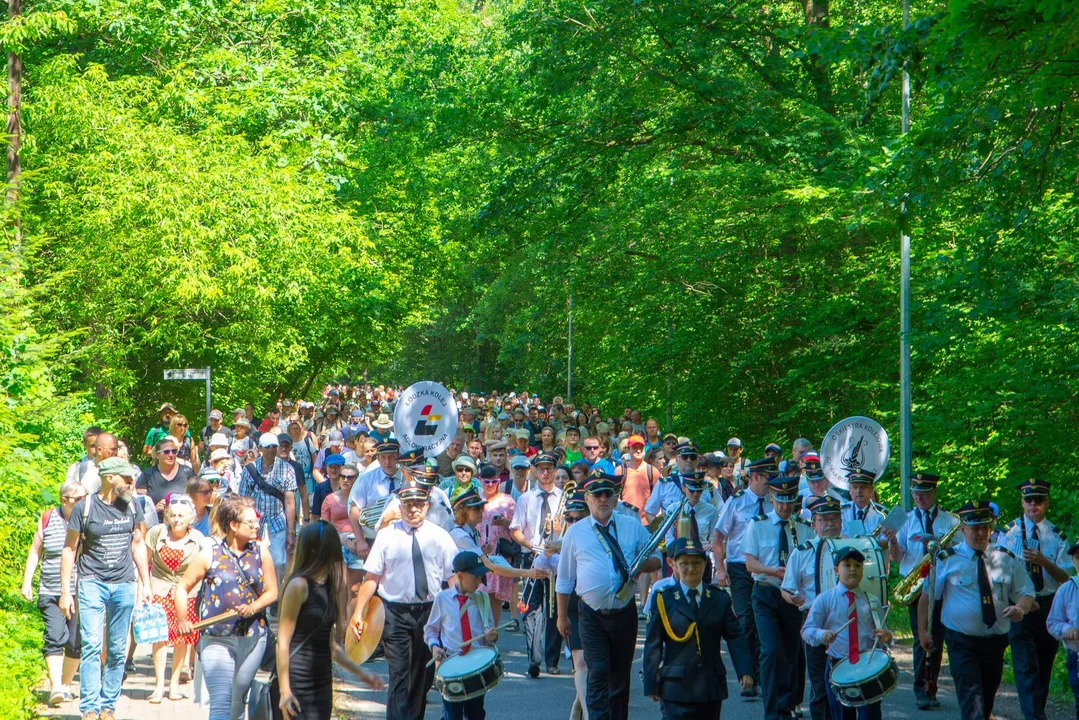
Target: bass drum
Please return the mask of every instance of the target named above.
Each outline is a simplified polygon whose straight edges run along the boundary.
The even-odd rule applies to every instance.
[[[888,604],[888,594],[887,583],[888,567],[885,556],[875,538],[867,536],[851,538],[829,538],[825,540],[827,549],[831,552],[833,557],[841,550],[850,547],[857,549],[866,558],[863,568],[863,576],[859,588],[870,596],[876,598],[880,606]],[[835,583],[833,570],[833,582],[829,583],[829,587],[834,587]]]
[[[860,657],[858,663],[854,664],[845,659],[832,668],[829,679],[833,692],[840,703],[845,706],[855,708],[879,702],[897,687],[899,675],[897,665],[886,650],[880,649]]]
[[[499,683],[503,673],[503,664],[497,649],[486,647],[475,647],[465,654],[452,656],[441,663],[435,673],[434,683],[435,687],[445,700],[452,702],[463,702],[485,694]]]

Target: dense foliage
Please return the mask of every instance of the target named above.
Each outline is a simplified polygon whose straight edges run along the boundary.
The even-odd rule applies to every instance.
[[[396,383],[431,377],[472,389],[526,387],[548,395],[566,388],[567,309],[573,296],[574,398],[613,407],[632,404],[713,446],[736,433],[757,453],[766,441],[821,436],[834,421],[855,413],[878,417],[898,441],[898,236],[901,223],[912,236],[915,467],[936,467],[949,478],[946,503],[988,491],[1014,512],[1013,482],[1036,473],[1057,482],[1055,514],[1068,525],[1079,491],[1067,474],[1075,462],[1077,321],[1077,11],[1068,0],[918,2],[904,31],[897,2],[750,4],[694,1],[446,0],[182,0],[33,0],[0,36],[24,61],[23,237],[4,303],[5,377],[33,377],[5,385],[0,430],[0,476],[7,504],[17,475],[27,514],[37,509],[38,477],[57,484],[56,444],[77,442],[78,413],[53,426],[54,397],[94,395],[94,415],[136,440],[166,398],[201,423],[201,385],[162,382],[163,368],[212,366],[218,407],[303,393],[315,381],[343,371]],[[900,70],[912,75],[912,132],[899,137]]]

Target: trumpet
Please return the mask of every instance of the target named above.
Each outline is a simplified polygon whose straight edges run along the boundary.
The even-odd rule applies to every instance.
[[[895,602],[903,606],[908,606],[917,599],[934,558],[935,553],[940,549],[948,545],[960,527],[958,523],[937,543],[930,543],[925,554],[906,576],[902,578],[893,591],[893,597]]]

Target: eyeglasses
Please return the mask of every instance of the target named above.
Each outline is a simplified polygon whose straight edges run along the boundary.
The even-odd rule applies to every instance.
[[[604,500],[608,499],[613,496],[613,491],[607,490],[600,490],[590,494],[594,497]]]
[[[61,496],[63,499],[72,501],[77,502],[82,500],[88,496],[84,495],[77,496]]]
[[[255,519],[243,520],[238,521],[238,524],[245,525],[254,528],[258,528],[260,524],[260,520],[257,518],[253,518]]]
[[[158,450],[159,454],[166,455],[174,455],[178,454],[178,449],[174,448],[170,449],[166,449]]]
[[[494,479],[485,479],[480,482],[484,485],[498,485],[501,481],[496,478]]]
[[[663,441],[663,444],[668,445],[672,445],[676,444],[676,440],[674,439],[670,439]]]
[[[212,488],[208,488],[206,489],[201,489],[193,491],[194,494],[202,494],[207,495],[212,493],[213,492]]]
[[[187,422],[183,422],[181,423],[177,423],[175,424],[179,427],[187,427],[189,424]]]

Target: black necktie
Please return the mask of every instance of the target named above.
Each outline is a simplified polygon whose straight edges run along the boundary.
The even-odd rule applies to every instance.
[[[864,509],[856,509],[856,519],[864,522],[865,518],[866,510]]]
[[[614,522],[612,517],[612,521],[606,526],[597,523],[596,526],[606,539],[610,547],[613,564],[620,577],[623,584],[629,581],[628,567],[623,554],[612,531]]]
[[[1044,588],[1044,576],[1042,566],[1035,563],[1030,563],[1028,567],[1035,591],[1040,593]],[[1039,543],[1036,547],[1040,546],[1038,525],[1034,524],[1031,535],[1032,542]]]
[[[698,609],[697,596],[698,598],[698,591],[696,588],[692,588],[687,593],[689,601],[691,607],[694,612]]]
[[[758,499],[758,515],[763,515],[764,513],[764,499],[763,497]]]
[[[933,535],[933,522],[934,518],[932,513],[928,511],[924,511],[922,514],[923,526],[924,533],[928,535]]]
[[[540,491],[540,497],[542,502],[540,516],[540,521],[539,528],[540,526],[541,537],[546,534],[546,524],[549,516],[550,510],[547,500],[550,493],[545,491]]]
[[[821,568],[822,552],[824,544],[823,539],[824,538],[818,539],[815,557],[815,596],[819,596],[821,589]]]
[[[415,584],[415,593],[419,602],[427,602],[429,591],[424,561],[418,541],[417,530],[414,530],[412,534],[412,556]]]
[[[779,544],[779,566],[784,568],[789,552],[789,544],[786,530],[788,521],[780,519],[779,524],[780,529]]]
[[[692,531],[695,531],[699,533],[699,529],[697,525],[695,508],[691,507],[689,510],[689,515]]]
[[[977,559],[978,582],[982,616],[983,623],[989,628],[993,627],[996,622],[996,613],[993,601],[991,586],[987,569],[984,560],[984,553],[981,551],[974,551]]]

